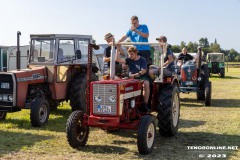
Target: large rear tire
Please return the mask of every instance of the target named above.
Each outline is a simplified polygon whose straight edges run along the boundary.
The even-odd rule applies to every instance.
[[[76,76],[74,80],[72,82],[70,88],[69,96],[70,102],[70,106],[72,107],[72,111],[80,110],[85,112],[86,110],[86,94],[87,80],[86,76],[88,76],[84,73],[81,74]],[[91,78],[93,82],[94,81],[98,80],[97,76],[94,74],[93,73]]]
[[[6,117],[7,113],[5,112],[0,112],[0,121],[2,121],[6,119]]]
[[[48,101],[41,98],[36,98],[38,99],[34,100],[31,106],[30,118],[32,126],[35,127],[40,127],[44,125],[48,122],[49,117],[50,109]]]
[[[159,133],[163,136],[169,137],[173,136],[177,134],[179,121],[180,111],[180,101],[178,88],[175,86],[174,88],[173,86],[169,84],[170,85],[164,85],[160,90],[159,98],[158,112],[158,116],[157,114],[158,121]]]
[[[138,130],[137,145],[139,153],[145,155],[151,153],[153,149],[155,141],[156,131],[156,127],[154,118],[150,115],[147,115],[143,116],[140,122]]]
[[[200,101],[204,101],[205,99],[205,97],[204,90],[200,89],[197,91],[197,100]]]
[[[83,147],[86,145],[88,139],[89,131],[89,127],[87,126],[83,126],[84,116],[84,112],[82,111],[77,111],[79,110],[72,112],[69,117],[67,121],[66,127],[67,139],[69,144],[72,148],[76,148]]]
[[[211,83],[209,82],[205,84],[205,106],[211,106]]]

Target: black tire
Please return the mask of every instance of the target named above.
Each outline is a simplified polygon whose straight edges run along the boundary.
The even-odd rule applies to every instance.
[[[2,121],[6,119],[6,117],[7,113],[5,112],[0,112],[0,121]]]
[[[86,110],[86,94],[87,80],[86,76],[87,76],[84,72],[83,74],[77,75],[72,82],[70,86],[69,96],[70,102],[70,106],[72,107],[72,111],[80,110],[85,112]],[[92,81],[94,81],[98,80],[98,78],[94,73],[91,78],[92,78]]]
[[[211,106],[211,83],[206,83],[205,86],[205,106]]]
[[[225,77],[225,69],[221,69],[220,72],[220,77],[223,78]]]
[[[158,101],[159,99],[158,110],[158,116],[157,114],[158,121],[159,133],[163,136],[169,137],[173,136],[177,134],[179,121],[180,111],[180,101],[178,88],[176,86],[174,87],[171,85],[164,85],[160,90],[159,96]]]
[[[83,147],[86,145],[88,139],[89,131],[89,127],[87,126],[82,126],[84,118],[84,112],[80,111],[77,110],[77,111],[72,112],[69,117],[67,121],[66,128],[67,139],[69,144],[72,148],[76,148]]]
[[[36,98],[38,99],[34,100],[31,106],[30,118],[32,126],[35,127],[40,127],[44,125],[48,122],[50,110],[49,104],[47,100],[40,98]]]
[[[200,101],[204,101],[205,99],[205,97],[204,90],[200,89],[197,91],[197,100]]]
[[[147,115],[143,116],[140,122],[138,130],[137,145],[139,153],[145,155],[151,153],[153,149],[155,141],[156,133],[156,127],[154,118],[150,115]]]

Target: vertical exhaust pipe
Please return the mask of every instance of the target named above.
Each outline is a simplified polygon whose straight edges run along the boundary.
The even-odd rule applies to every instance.
[[[18,71],[20,68],[20,56],[21,58],[20,53],[21,55],[20,50],[20,37],[21,33],[19,30],[17,33],[17,45],[16,58],[16,63],[17,67],[16,65],[17,69]]]

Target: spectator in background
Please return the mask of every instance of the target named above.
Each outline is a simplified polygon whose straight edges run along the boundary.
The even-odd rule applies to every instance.
[[[108,47],[105,50],[104,62],[107,62],[107,67],[110,68],[111,51],[112,47],[111,44],[112,46],[114,36],[110,33],[107,33],[104,37],[104,38],[107,42],[108,43]],[[116,61],[115,67],[115,71],[116,75],[122,74],[122,65],[117,62]],[[124,52],[120,45],[116,45],[118,46],[114,49],[118,49],[115,51],[118,52],[123,56],[125,56]]]
[[[171,75],[172,73],[172,67],[174,64],[174,57],[173,53],[169,47],[167,47],[167,51],[165,57],[164,56],[164,61],[163,65],[164,69],[163,71],[165,75]],[[157,66],[152,65],[148,68],[150,68],[149,73],[150,76],[153,80],[155,76],[153,75],[159,75],[160,73],[161,68]],[[161,36],[158,38],[155,39],[160,43],[167,43],[167,38],[165,36]],[[163,44],[159,44],[161,48],[163,48]]]

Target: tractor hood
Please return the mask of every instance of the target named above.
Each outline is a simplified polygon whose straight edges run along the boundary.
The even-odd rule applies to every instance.
[[[28,81],[29,83],[38,81],[39,83],[43,83],[47,77],[47,71],[45,66],[38,66],[40,67],[35,67],[31,69],[26,69],[14,70],[7,72],[10,73],[14,73],[16,77],[17,82],[24,82]]]

